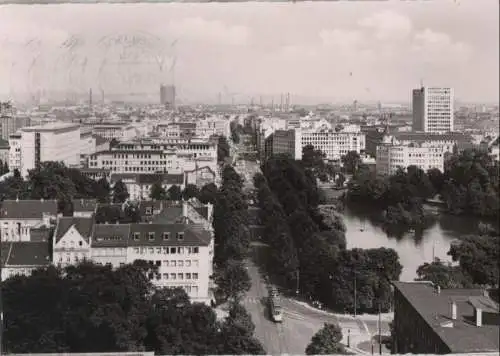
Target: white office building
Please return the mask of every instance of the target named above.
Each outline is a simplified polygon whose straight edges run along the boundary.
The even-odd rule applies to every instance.
[[[46,125],[28,127],[21,129],[21,137],[20,141],[21,153],[21,167],[20,172],[23,177],[27,175],[29,170],[33,169],[43,162],[50,161],[60,161],[69,166],[79,166],[80,162],[80,124],[54,122]]]
[[[452,88],[424,87],[413,90],[413,130],[434,133],[442,133],[454,131],[454,93]]]

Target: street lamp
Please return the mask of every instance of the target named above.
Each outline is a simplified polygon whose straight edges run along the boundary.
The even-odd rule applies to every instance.
[[[296,284],[296,294],[298,297],[299,293],[299,282],[300,274],[299,269],[297,269],[296,274],[296,279],[297,283]]]

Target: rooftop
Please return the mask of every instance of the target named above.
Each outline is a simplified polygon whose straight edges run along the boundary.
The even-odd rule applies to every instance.
[[[2,266],[45,266],[51,264],[50,255],[50,246],[48,241],[37,242],[33,242],[2,242],[1,253],[1,260]]]
[[[449,348],[451,352],[458,353],[491,352],[499,350],[499,324],[494,325],[486,324],[483,318],[483,325],[479,327],[475,325],[474,310],[476,305],[488,305],[490,310],[495,310],[498,314],[498,305],[489,298],[484,296],[484,291],[480,289],[441,289],[438,294],[431,283],[403,282],[393,282],[394,286],[407,300]],[[457,319],[452,321],[450,313],[450,305],[453,300],[457,306]],[[452,327],[442,326],[450,322],[454,323]]]
[[[71,227],[75,227],[75,228],[80,234],[83,238],[87,240],[91,236],[94,224],[93,218],[73,217],[62,217],[58,219],[55,235],[54,238],[57,243],[68,231]]]
[[[61,131],[66,131],[78,129],[81,128],[79,124],[72,123],[58,122],[53,122],[42,125],[27,127],[20,129],[24,132],[40,132]]]
[[[56,200],[5,200],[1,203],[0,212],[0,219],[42,219],[44,214],[56,216],[58,209]]]

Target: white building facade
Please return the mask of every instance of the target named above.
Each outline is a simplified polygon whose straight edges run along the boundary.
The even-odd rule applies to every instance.
[[[454,93],[453,88],[423,87],[422,88],[413,90],[413,130],[418,131],[440,133],[450,132],[454,131]]]
[[[20,142],[21,150],[21,168],[20,172],[23,177],[27,176],[29,170],[33,169],[43,162],[48,161],[61,161],[71,167],[78,167],[80,164],[80,124],[56,123],[52,123],[44,125],[28,127],[21,129],[21,138]]]

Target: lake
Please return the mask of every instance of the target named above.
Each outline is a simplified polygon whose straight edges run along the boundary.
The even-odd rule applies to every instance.
[[[346,207],[342,213],[347,230],[346,234],[347,248],[374,248],[383,247],[392,248],[398,252],[403,269],[400,279],[402,281],[413,281],[416,276],[416,271],[418,267],[425,262],[431,262],[434,256],[444,261],[451,261],[451,257],[446,254],[450,248],[451,241],[462,238],[468,235],[476,233],[479,222],[478,219],[460,217],[444,214],[438,215],[436,222],[431,226],[420,234],[408,234],[401,238],[390,237],[379,227],[374,224],[366,217],[354,212]]]

